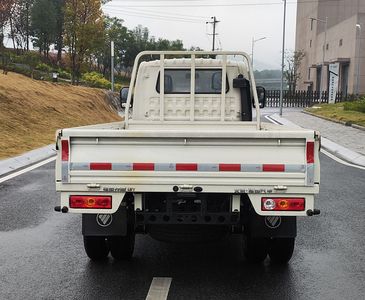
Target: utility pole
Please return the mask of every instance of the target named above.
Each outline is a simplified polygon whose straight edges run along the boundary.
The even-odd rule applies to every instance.
[[[114,41],[111,41],[111,91],[114,92]]]
[[[361,37],[362,29],[361,24],[356,24],[356,32],[358,29],[358,57],[357,70],[357,74],[356,91],[356,95],[359,96],[359,87],[360,71],[360,67],[361,59],[360,55],[361,49]]]
[[[285,37],[286,19],[286,0],[284,0],[284,9],[283,28],[282,47],[282,57],[281,76],[281,80],[280,99],[280,116],[282,116],[283,104],[283,97],[284,79],[284,64],[285,46]]]
[[[215,50],[215,36],[219,34],[216,33],[216,24],[220,22],[220,21],[217,20],[215,16],[210,18],[214,21],[208,22],[205,23],[208,24],[208,23],[213,25],[213,34],[209,34],[213,36],[212,52],[213,51]]]

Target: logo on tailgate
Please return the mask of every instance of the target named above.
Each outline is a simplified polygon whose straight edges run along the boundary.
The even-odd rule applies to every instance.
[[[97,214],[96,219],[98,225],[102,227],[106,227],[110,225],[112,222],[112,215],[110,214]]]

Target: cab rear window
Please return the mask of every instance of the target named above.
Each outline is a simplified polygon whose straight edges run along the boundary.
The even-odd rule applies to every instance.
[[[222,90],[222,69],[195,69],[195,94],[221,94]],[[190,94],[191,86],[191,69],[164,69],[164,94]],[[156,85],[156,89],[159,94],[160,92],[160,75],[159,73]],[[228,83],[228,79],[226,77],[226,94],[229,89]]]

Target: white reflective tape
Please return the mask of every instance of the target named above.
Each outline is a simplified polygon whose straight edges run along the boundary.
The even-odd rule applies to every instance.
[[[307,186],[315,185],[314,184],[314,165],[313,163],[311,164],[307,164],[307,168],[306,166],[307,172],[307,181],[306,179]]]
[[[69,163],[66,161],[62,161],[61,166],[61,170],[62,182],[68,182],[69,180]]]
[[[115,171],[132,171],[133,169],[133,164],[131,163],[112,163],[112,170]]]
[[[263,165],[261,164],[241,164],[241,172],[262,172],[263,170]]]
[[[215,172],[219,171],[219,164],[198,164],[198,171],[203,172]]]
[[[292,173],[305,173],[305,165],[288,164],[286,164],[285,167],[285,172]]]
[[[176,171],[176,164],[172,163],[156,163],[155,166],[155,171]]]
[[[88,163],[70,163],[70,170],[90,170],[90,164]]]

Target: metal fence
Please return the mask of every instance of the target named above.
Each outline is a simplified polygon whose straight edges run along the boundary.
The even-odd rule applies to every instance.
[[[329,93],[326,91],[297,91],[293,92],[287,91],[283,91],[283,107],[308,107],[312,106],[316,104],[328,103],[329,97]],[[280,107],[280,90],[266,90],[266,107]],[[338,92],[336,94],[335,103],[354,100],[354,96]]]

